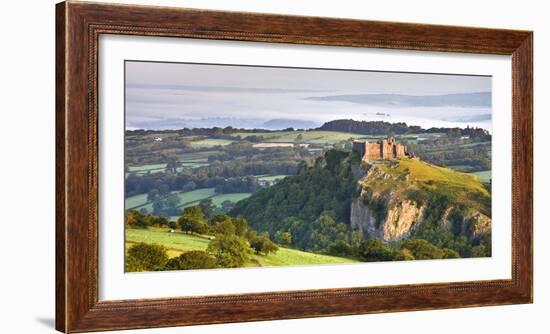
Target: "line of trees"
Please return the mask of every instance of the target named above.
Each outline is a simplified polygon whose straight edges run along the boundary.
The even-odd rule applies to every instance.
[[[392,123],[383,121],[358,121],[350,119],[342,119],[326,122],[316,130],[347,132],[368,135],[391,135],[408,134],[431,133],[444,133],[449,137],[456,137],[467,136],[482,141],[491,140],[491,135],[486,129],[472,127],[460,128],[434,127],[427,129],[413,125],[408,125],[403,122]]]

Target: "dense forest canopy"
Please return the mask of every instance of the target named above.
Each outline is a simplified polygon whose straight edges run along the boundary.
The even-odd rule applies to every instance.
[[[292,232],[293,244],[304,250],[315,248],[314,241],[311,234],[315,232],[316,221],[320,218],[335,225],[342,223],[343,225],[340,229],[346,232],[349,225],[349,213],[352,196],[356,187],[356,181],[351,170],[352,160],[357,166],[360,160],[358,154],[335,150],[329,150],[323,158],[319,158],[312,167],[302,166],[298,176],[286,178],[274,186],[259,191],[251,198],[238,202],[230,214],[237,216],[240,215],[246,218],[255,230],[268,232],[272,235],[285,232]]]

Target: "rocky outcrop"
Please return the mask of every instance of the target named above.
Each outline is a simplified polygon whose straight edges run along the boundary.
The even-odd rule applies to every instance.
[[[455,209],[452,207],[448,207],[445,211],[441,219],[443,225],[446,229],[466,235],[472,239],[476,239],[485,234],[491,233],[491,218],[478,211],[472,209],[460,214],[454,220],[450,218],[451,214]]]
[[[429,217],[431,224],[435,223],[451,231],[455,234],[461,234],[472,240],[478,238],[491,232],[491,218],[481,212],[478,201],[472,205],[468,202],[448,202],[445,206],[441,206],[442,202],[432,203],[431,198],[435,202],[445,194],[443,189],[449,186],[445,179],[436,181],[431,179],[419,181],[418,174],[422,177],[429,172],[433,172],[434,167],[418,161],[409,164],[410,168],[404,168],[399,164],[403,161],[383,164],[372,164],[366,169],[364,175],[358,180],[359,194],[351,203],[350,225],[352,229],[366,233],[371,237],[376,237],[386,242],[400,240],[408,238],[417,226]],[[466,186],[460,189],[464,193],[459,195],[463,198],[467,198],[469,190]],[[438,196],[433,195],[432,191],[439,191]],[[444,171],[452,176],[454,171]],[[354,171],[354,175],[361,175],[358,171]],[[434,217],[439,217],[437,222],[433,221]]]
[[[467,222],[467,227],[470,234],[472,238],[477,238],[485,234],[491,233],[491,219],[485,215],[479,212],[474,212],[471,216],[465,219]]]
[[[355,231],[360,231],[364,233],[368,233],[368,235],[380,237],[380,233],[376,227],[377,223],[375,218],[373,217],[372,213],[368,207],[362,204],[359,198],[351,202],[350,223],[351,229]]]
[[[409,236],[415,224],[422,222],[424,207],[417,207],[415,203],[409,200],[405,200],[398,203],[389,208],[386,218],[383,224],[383,240],[399,240]]]
[[[375,218],[372,210],[367,206],[363,204],[361,199],[359,198],[352,202],[351,207],[350,221],[352,230],[357,230],[366,233],[370,236],[379,238],[385,241],[391,241],[400,240],[408,237],[416,224],[422,221],[424,207],[418,208],[414,202],[407,200],[394,204],[387,209],[387,213],[385,219],[379,223]]]

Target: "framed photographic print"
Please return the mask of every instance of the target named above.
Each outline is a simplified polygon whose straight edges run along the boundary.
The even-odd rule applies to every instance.
[[[67,332],[157,327],[526,303],[532,303],[532,32],[476,28],[91,3],[70,1],[57,4],[56,103],[57,196],[56,227],[56,329]]]

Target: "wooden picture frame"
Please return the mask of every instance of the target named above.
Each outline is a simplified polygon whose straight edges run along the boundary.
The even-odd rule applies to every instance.
[[[533,176],[533,34],[529,31],[506,30],[309,17],[106,4],[66,1],[57,5],[56,12],[56,329],[65,332],[77,332],[221,323],[450,308],[528,303],[533,301],[532,198]],[[98,134],[97,109],[98,37],[103,34],[182,37],[186,38],[252,41],[373,48],[507,55],[512,57],[512,168],[512,279],[498,280],[351,288],[158,299],[107,301],[98,301]]]

